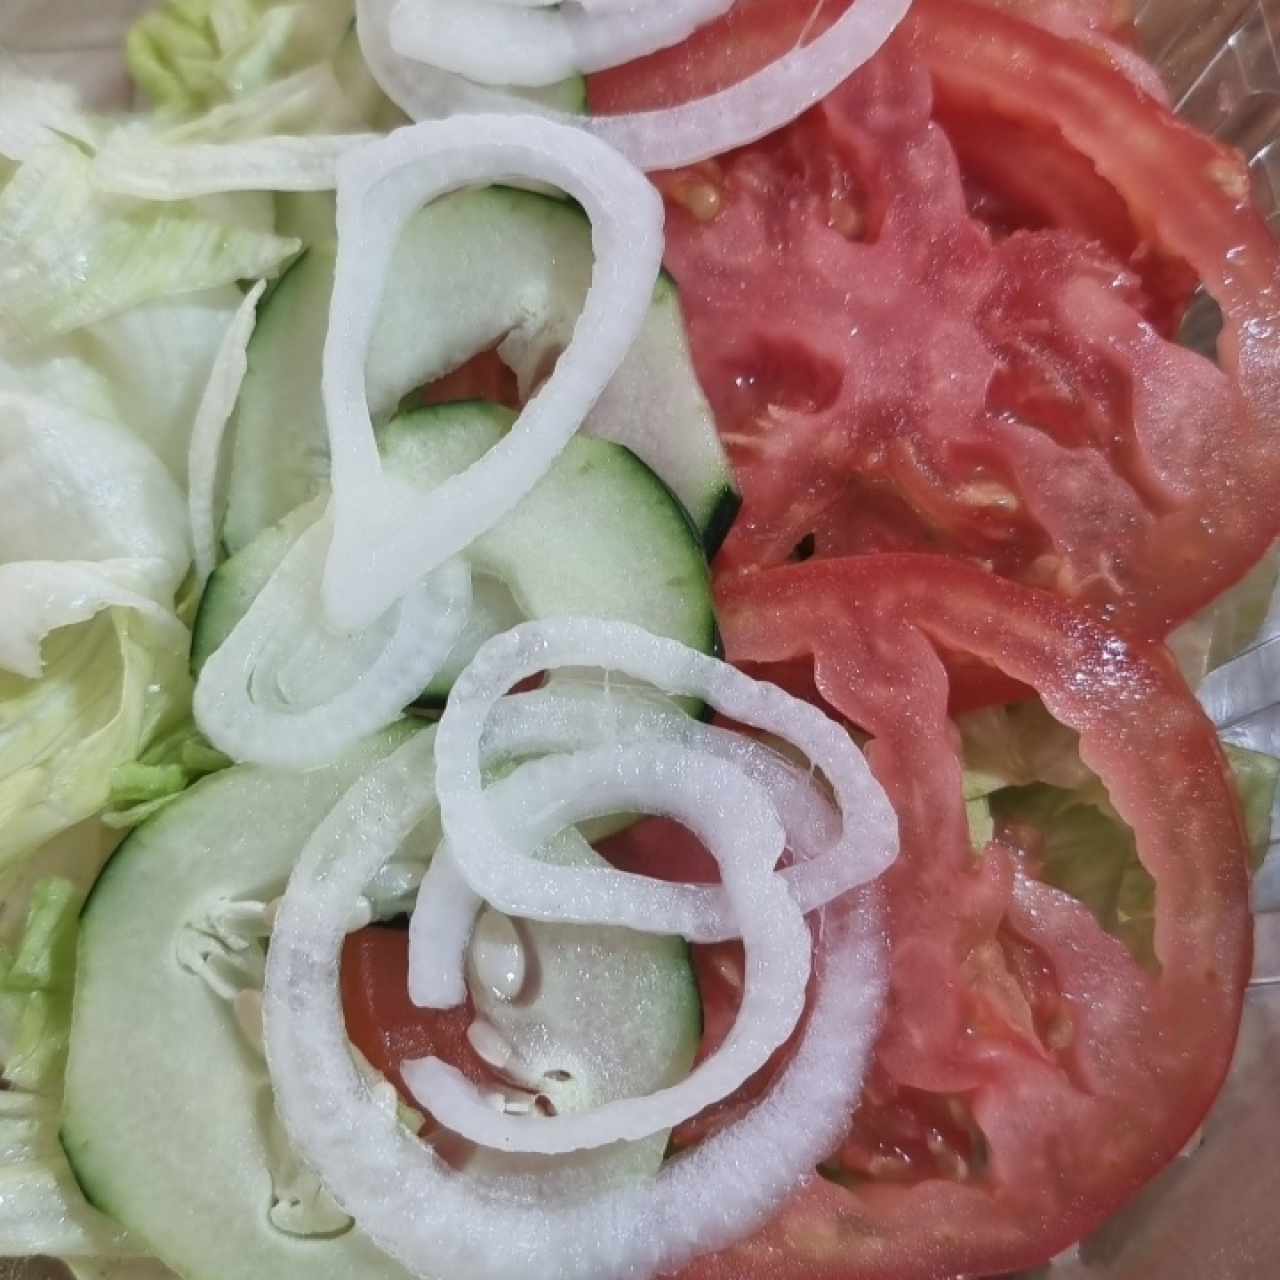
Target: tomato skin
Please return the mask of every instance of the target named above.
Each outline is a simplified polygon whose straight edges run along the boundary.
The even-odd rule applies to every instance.
[[[717,597],[728,655],[755,668],[812,655],[818,690],[828,706],[872,734],[867,757],[899,812],[904,853],[885,879],[895,951],[889,1018],[877,1052],[877,1067],[898,1087],[961,1100],[985,1140],[985,1164],[950,1177],[928,1168],[895,1181],[869,1181],[852,1166],[842,1186],[826,1178],[807,1185],[760,1236],[687,1270],[688,1277],[783,1277],[906,1280],[999,1272],[1040,1265],[1095,1227],[1181,1149],[1216,1094],[1231,1058],[1250,962],[1246,838],[1215,732],[1162,648],[1127,639],[1066,603],[945,558],[898,555],[809,562],[721,580]],[[993,844],[975,861],[963,811],[960,761],[946,713],[946,675],[935,648],[969,650],[1036,689],[1055,716],[1081,734],[1081,751],[1136,834],[1140,857],[1156,881],[1158,974],[1151,975],[1072,898],[1034,879],[1015,848]],[[855,1145],[885,1131],[893,1117],[869,1092],[856,1118]]]
[[[700,28],[686,41],[625,65],[587,77],[588,105],[592,114],[613,114],[675,106],[726,88],[764,67],[796,44],[806,27],[814,37],[830,26],[849,5],[849,0],[836,0],[818,7],[789,0],[737,0],[722,17]]]

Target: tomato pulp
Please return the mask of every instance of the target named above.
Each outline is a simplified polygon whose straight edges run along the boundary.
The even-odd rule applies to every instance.
[[[828,707],[871,734],[867,756],[900,816],[903,855],[885,878],[893,945],[890,1007],[874,1070],[847,1141],[762,1234],[688,1270],[689,1277],[913,1278],[990,1274],[1040,1264],[1099,1224],[1183,1147],[1214,1097],[1231,1059],[1250,962],[1246,838],[1216,734],[1163,648],[1129,641],[1072,605],[944,558],[900,555],[817,561],[721,580],[719,602],[729,658],[767,675],[772,664],[811,658],[817,689]],[[1100,775],[1118,812],[1135,831],[1140,859],[1156,883],[1155,974],[1145,968],[1075,899],[1038,879],[1034,857],[1006,832],[975,856],[966,819],[957,739],[947,715],[947,676],[938,650],[968,650],[1036,689],[1056,718],[1079,732],[1082,758]],[[713,985],[714,965],[704,974],[703,995],[723,1005],[734,989]]]
[[[870,1079],[847,1140],[762,1233],[687,1270],[690,1279],[911,1280],[1035,1267],[1095,1227],[1182,1147],[1214,1097],[1231,1056],[1249,964],[1246,851],[1239,811],[1213,731],[1157,640],[1252,566],[1280,529],[1280,380],[1277,363],[1280,256],[1251,204],[1240,158],[1176,122],[1117,42],[1126,14],[1109,2],[918,0],[910,22],[864,70],[789,128],[728,156],[658,178],[668,202],[669,266],[680,285],[696,364],[739,473],[745,508],[717,563],[717,590],[729,658],[799,690],[869,734],[868,757],[900,813],[904,856],[886,879],[894,954],[891,1008]],[[950,704],[1000,699],[1030,688],[1079,736],[1156,885],[1155,972],[1141,965],[1078,901],[1038,879],[1034,850],[1004,830],[978,855],[971,848]],[[593,107],[620,110],[679,102],[735,81],[830,23],[844,5],[745,0],[682,46],[591,80]],[[466,1056],[465,1013],[455,1025],[381,996],[383,982],[403,987],[403,957],[377,954],[369,983],[343,977],[352,1038],[393,1079],[404,1056]],[[696,953],[710,1045],[729,1023],[741,984],[734,946]],[[610,855],[640,871],[698,856],[666,826],[644,822],[613,842]],[[1196,283],[1219,302],[1225,321],[1217,366],[1172,340]],[[751,1101],[750,1091],[676,1135],[686,1144]]]
[[[1127,632],[1161,637],[1243,575],[1280,532],[1280,359],[1280,254],[1252,204],[1241,157],[1184,126],[1095,47],[968,0],[919,0],[908,23],[870,64],[792,126],[736,153],[658,178],[668,200],[668,265],[680,285],[696,364],[737,469],[746,502],[717,564],[726,573],[807,558],[903,550],[945,552],[1088,605]],[[684,99],[754,69],[835,15],[784,0],[747,2],[679,48],[592,79],[592,105],[608,111]],[[1196,280],[1219,302],[1226,320],[1217,365],[1171,340]]]

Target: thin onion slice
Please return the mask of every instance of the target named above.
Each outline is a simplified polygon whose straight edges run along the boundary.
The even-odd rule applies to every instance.
[[[94,158],[93,181],[104,191],[154,201],[176,201],[235,191],[269,191],[310,192],[334,189],[338,158],[377,139],[377,134],[348,133],[327,135],[275,136],[241,141],[176,143],[130,139],[115,145],[109,140]]]
[[[580,1198],[544,1193],[519,1176],[476,1177],[452,1172],[436,1154],[386,1112],[351,1057],[339,995],[340,952],[352,903],[385,861],[434,806],[432,733],[415,736],[352,788],[304,848],[279,910],[268,959],[264,1002],[265,1044],[279,1112],[295,1149],[376,1244],[418,1277],[449,1275],[459,1280],[623,1280],[665,1272],[750,1234],[838,1142],[859,1094],[886,989],[885,945],[875,900],[864,893],[858,902],[828,908],[820,924],[816,997],[795,1049],[762,1103],[694,1149],[669,1160],[652,1180],[610,1186]]]
[[[669,109],[593,118],[588,125],[595,134],[618,149],[643,170],[675,168],[697,163],[754,141],[786,125],[831,93],[881,48],[908,13],[912,0],[855,0],[851,7],[823,34],[734,85],[696,101]]]
[[[809,969],[810,938],[801,913],[782,879],[772,874],[783,849],[783,830],[765,792],[729,763],[664,743],[651,741],[529,762],[490,791],[508,790],[526,774],[521,813],[502,805],[512,834],[539,823],[547,807],[555,808],[555,834],[574,821],[608,812],[636,810],[675,818],[697,834],[720,865],[725,893],[739,922],[747,960],[742,1007],[726,1040],[683,1081],[643,1098],[618,1100],[583,1113],[553,1116],[500,1114],[462,1073],[435,1057],[408,1062],[400,1069],[409,1088],[439,1123],[469,1139],[499,1150],[559,1154],[644,1138],[671,1129],[738,1089],[792,1033],[803,1009]],[[642,918],[649,932],[687,932],[679,915],[662,911],[663,883],[645,881],[651,901],[630,917],[633,928]],[[574,903],[568,901],[562,919],[575,920]]]
[[[403,57],[392,48],[389,28],[392,13],[399,0],[356,0],[356,27],[363,58],[379,87],[410,119],[417,121],[437,119],[459,112],[525,112],[538,110],[536,106],[513,95],[475,84],[447,71]]]
[[[319,601],[320,578],[332,527],[327,515],[303,533],[243,617],[202,668],[194,695],[194,714],[200,728],[216,747],[240,761],[300,769],[326,763],[354,742],[394,721],[437,671],[461,633],[470,610],[470,573],[463,562],[452,559],[430,574],[371,626],[354,633],[338,633],[325,623]]]
[[[607,385],[639,333],[651,300],[663,249],[661,199],[650,183],[615,151],[577,129],[532,117],[466,116],[409,127],[341,159],[338,178],[338,251],[323,368],[323,392],[330,438],[334,495],[334,536],[324,576],[324,603],[331,621],[346,630],[377,617],[418,581],[504,517],[545,473]],[[397,239],[413,213],[436,197],[469,184],[512,180],[551,183],[580,201],[591,220],[595,264],[583,311],[552,374],[524,408],[509,434],[472,466],[440,484],[425,503],[420,491],[385,476],[374,438],[365,382],[365,366],[382,293]],[[424,299],[424,305],[449,305],[449,299]]]
[[[481,743],[482,767],[541,754],[559,755],[600,745],[653,740],[681,746],[729,763],[767,793],[784,826],[787,848],[795,862],[781,872],[802,912],[808,913],[865,880],[858,861],[830,856],[841,829],[840,817],[809,771],[799,768],[756,739],[698,722],[669,700],[657,701],[639,688],[587,688],[556,684],[548,689],[506,697],[495,708]],[[465,999],[464,953],[483,899],[468,886],[444,843],[434,857],[421,884],[410,924],[409,994],[420,1007],[453,1008]],[[739,936],[740,928],[731,906],[719,888],[669,884],[661,889],[663,909],[692,942],[713,942]],[[568,823],[583,820],[568,807],[544,801],[538,770],[523,769],[486,791],[504,820],[530,806],[535,815],[526,826],[521,848],[530,853]]]
[[[267,285],[263,279],[251,289],[232,318],[218,351],[192,427],[188,453],[188,508],[193,543],[196,590],[201,591],[216,566],[218,529],[217,497],[224,436],[247,370],[247,348],[256,326],[256,309]]]
[[[740,82],[714,94],[674,108],[584,119],[578,123],[628,157],[639,168],[650,171],[690,165],[755,141],[792,121],[835,89],[882,47],[908,13],[912,0],[857,0],[827,31]],[[403,57],[393,49],[388,27],[397,0],[359,0],[361,46],[374,74],[385,91],[414,119],[436,118],[461,111],[525,112],[539,109],[535,104],[428,64]]]
[[[739,723],[772,732],[801,749],[832,787],[842,824],[838,838],[811,865],[846,889],[868,882],[886,869],[897,853],[897,821],[887,799],[845,731],[817,709],[773,686],[751,679],[729,665],[626,623],[563,618],[527,622],[485,644],[456,682],[438,730],[438,790],[448,853],[476,894],[508,916],[651,928],[646,909],[657,889],[648,878],[610,869],[572,869],[534,864],[495,813],[483,785],[482,741],[492,709],[510,687],[533,674],[565,667],[597,667],[651,683],[669,694],[699,697]],[[722,896],[702,887],[663,885],[669,910],[682,912],[680,933],[696,938],[706,937],[697,913],[718,905],[723,914],[711,922],[718,929],[733,929]],[[443,979],[441,995],[459,989],[448,977],[463,972],[460,953],[443,966],[437,954],[429,969]]]
[[[552,8],[514,4],[501,0],[399,0],[391,14],[389,32],[392,48],[400,55],[465,77],[483,85],[537,87],[550,85],[571,76],[614,67],[679,43],[729,8],[734,0],[677,0],[590,8],[570,2]]]

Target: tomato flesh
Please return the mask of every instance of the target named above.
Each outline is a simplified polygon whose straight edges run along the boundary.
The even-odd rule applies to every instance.
[[[464,1005],[447,1010],[419,1009],[408,996],[408,930],[392,926],[372,925],[346,936],[341,959],[341,995],[349,1038],[367,1061],[394,1085],[406,1104],[417,1106],[400,1073],[403,1062],[433,1055],[458,1068],[473,1081],[494,1083],[494,1073],[473,1051],[466,1033],[475,1016],[469,999]]]
[[[872,736],[867,755],[901,817],[904,856],[886,878],[894,956],[890,1010],[866,1092],[845,1142],[761,1234],[686,1270],[693,1277],[921,1280],[1037,1266],[1096,1226],[1180,1149],[1212,1100],[1229,1062],[1249,966],[1246,853],[1239,813],[1213,731],[1155,639],[1239,577],[1280,530],[1280,379],[1275,350],[1280,256],[1255,212],[1239,158],[1179,125],[1133,77],[1111,35],[1125,28],[1124,6],[1008,0],[998,10],[962,0],[918,0],[911,21],[861,73],[786,130],[733,154],[658,179],[668,203],[669,266],[681,287],[694,357],[744,488],[745,509],[717,564],[717,588],[729,658],[791,687]],[[1031,687],[1076,731],[1157,884],[1156,975],[1147,971],[1072,898],[1043,883],[1014,839],[996,839],[978,859],[970,847],[949,705],[997,700]],[[834,20],[844,5],[745,0],[682,46],[591,80],[594,110],[627,110],[682,102],[739,79]],[[427,1014],[407,1004],[402,938],[374,929],[349,940],[342,983],[353,1040],[393,1080],[403,1059],[433,1052],[484,1078],[464,1035],[471,1013]],[[706,864],[663,823],[641,823],[609,846],[617,863],[682,877]],[[710,1050],[730,1023],[742,988],[736,946],[694,950]],[[1203,281],[1226,315],[1220,370],[1169,341],[1194,282]],[[675,1136],[692,1144],[767,1086],[767,1069],[749,1088]]]
[[[703,165],[658,178],[668,200],[668,265],[681,287],[696,364],[738,472],[746,503],[717,563],[722,572],[782,564],[790,559],[904,550],[945,552],[1093,606],[1127,631],[1161,637],[1243,575],[1280,531],[1280,374],[1274,336],[1280,329],[1280,257],[1250,198],[1240,157],[1185,127],[1091,47],[966,0],[920,0],[907,25],[872,62],[815,109],[773,137]],[[755,0],[682,46],[592,82],[597,108],[622,109],[680,99],[735,77],[795,43],[813,9],[787,0]],[[1194,281],[1202,280],[1227,315],[1220,368],[1170,341]],[[1123,18],[1104,5],[1086,15],[1096,28]]]
[[[866,754],[900,817],[903,852],[886,877],[893,944],[890,1006],[875,1068],[848,1141],[760,1236],[689,1269],[689,1276],[936,1277],[1036,1267],[1095,1227],[1181,1148],[1211,1102],[1230,1062],[1250,960],[1246,838],[1216,735],[1163,649],[1127,640],[1075,607],[946,558],[899,555],[810,562],[722,579],[717,592],[728,655],[757,669],[810,656],[824,704],[872,735]],[[970,845],[940,646],[970,651],[1036,689],[1055,716],[1081,733],[1081,755],[1101,776],[1117,810],[1135,831],[1140,856],[1156,883],[1158,974],[1152,975],[1075,900],[1038,880],[1016,846],[994,841],[978,859]]]

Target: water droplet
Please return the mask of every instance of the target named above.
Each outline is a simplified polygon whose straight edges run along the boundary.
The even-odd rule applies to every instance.
[[[492,911],[485,911],[476,925],[471,944],[471,960],[477,980],[498,999],[509,1001],[516,999],[524,986],[527,974],[527,960],[524,947],[512,921],[505,915]]]

